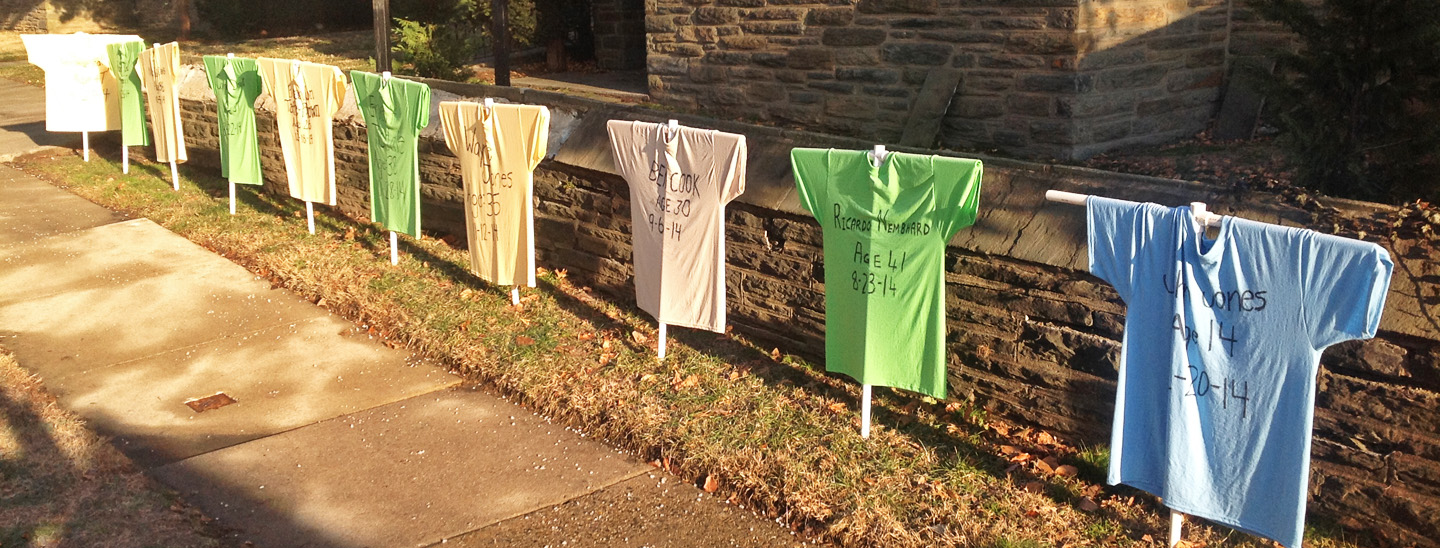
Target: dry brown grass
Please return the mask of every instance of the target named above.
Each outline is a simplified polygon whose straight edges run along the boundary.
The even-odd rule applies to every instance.
[[[101,437],[89,430],[84,421],[59,406],[36,378],[18,365],[10,354],[0,351],[0,546],[75,547],[105,546],[118,548],[163,547],[212,547],[220,544],[198,510],[189,509],[147,476]]]
[[[509,306],[508,293],[468,275],[465,254],[433,239],[404,242],[402,264],[390,267],[384,231],[321,210],[316,235],[307,235],[300,205],[285,197],[242,190],[242,205],[237,216],[227,215],[223,182],[207,171],[185,168],[181,193],[171,192],[165,170],[141,160],[127,177],[103,157],[87,164],[68,156],[23,161],[20,167],[108,207],[147,217],[374,331],[392,343],[420,350],[476,380],[492,383],[526,404],[688,478],[717,477],[723,494],[818,539],[854,546],[923,547],[1162,546],[1167,522],[1154,498],[1126,489],[1100,486],[1105,451],[1068,448],[1043,432],[1013,427],[967,407],[877,389],[877,425],[871,440],[858,437],[856,414],[857,387],[778,350],[759,348],[742,338],[677,329],[666,361],[656,363],[654,323],[570,281],[561,272],[545,271],[540,290],[526,290],[522,309]],[[1213,546],[1266,546],[1252,537],[1212,527],[1192,527],[1186,538]],[[1352,535],[1313,530],[1307,545],[1323,548],[1354,546]]]

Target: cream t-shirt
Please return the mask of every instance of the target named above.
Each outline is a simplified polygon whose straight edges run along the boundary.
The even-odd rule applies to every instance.
[[[334,205],[336,200],[332,118],[344,102],[347,91],[346,81],[339,68],[329,65],[261,57],[256,60],[265,89],[275,100],[278,131],[291,195],[297,199]]]
[[[544,106],[497,104],[488,109],[482,104],[471,102],[442,102],[438,107],[447,145],[460,160],[465,190],[465,215],[472,268],[476,275],[489,282],[499,285],[535,285],[533,171],[546,154],[550,111]]]
[[[664,323],[719,332],[724,332],[726,308],[724,206],[743,192],[747,153],[744,136],[716,131],[681,127],[674,129],[652,123],[612,120],[607,123],[616,165],[630,187],[636,292],[638,306]]]
[[[157,162],[186,162],[187,156],[180,111],[178,87],[179,62],[180,52],[178,43],[173,42],[144,50],[140,53],[137,67],[146,95],[146,105],[149,112]]]
[[[46,72],[46,130],[56,132],[117,131],[122,128],[118,81],[108,68],[107,44],[140,40],[136,35],[95,35],[79,33],[64,35],[21,35],[30,62]]]

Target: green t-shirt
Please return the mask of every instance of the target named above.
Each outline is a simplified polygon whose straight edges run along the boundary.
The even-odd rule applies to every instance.
[[[381,75],[353,70],[350,77],[355,85],[357,104],[366,122],[370,173],[371,220],[382,224],[389,230],[418,237],[420,232],[420,188],[417,150],[418,134],[429,124],[430,90],[429,85],[397,78],[384,79]]]
[[[209,84],[216,97],[217,107],[222,176],[236,184],[263,184],[254,108],[254,103],[262,91],[263,85],[255,59],[211,55],[203,57]]]
[[[981,161],[890,152],[877,169],[866,151],[795,148],[791,154],[797,188],[803,206],[814,215],[822,227],[826,297],[826,370],[846,374],[864,384],[898,387],[943,399],[946,379],[945,254],[947,241],[961,228],[974,224],[977,214],[982,171]]]
[[[119,82],[120,103],[122,119],[122,145],[127,146],[148,146],[151,141],[144,109],[145,101],[142,91],[143,87],[139,73],[136,69],[139,55],[146,47],[143,41],[130,41],[110,44],[106,45],[110,69]]]

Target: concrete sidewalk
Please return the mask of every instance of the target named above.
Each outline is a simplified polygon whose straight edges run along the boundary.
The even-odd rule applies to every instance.
[[[728,505],[608,447],[584,438],[481,389],[465,388],[441,366],[372,340],[357,326],[291,294],[145,219],[128,219],[6,166],[0,166],[0,345],[14,352],[20,364],[41,377],[63,406],[81,415],[155,476],[233,531],[232,539],[262,546],[425,546],[443,542],[465,546],[777,546],[797,543],[785,528]],[[13,134],[10,128],[33,128],[41,91],[0,80],[0,114],[13,123],[0,131],[0,156],[25,153],[45,139]],[[186,403],[213,396],[214,408]]]

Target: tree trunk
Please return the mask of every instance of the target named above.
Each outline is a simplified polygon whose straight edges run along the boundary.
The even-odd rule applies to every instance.
[[[176,0],[175,4],[180,27],[179,32],[179,40],[189,40],[192,23],[190,16],[190,0]]]

